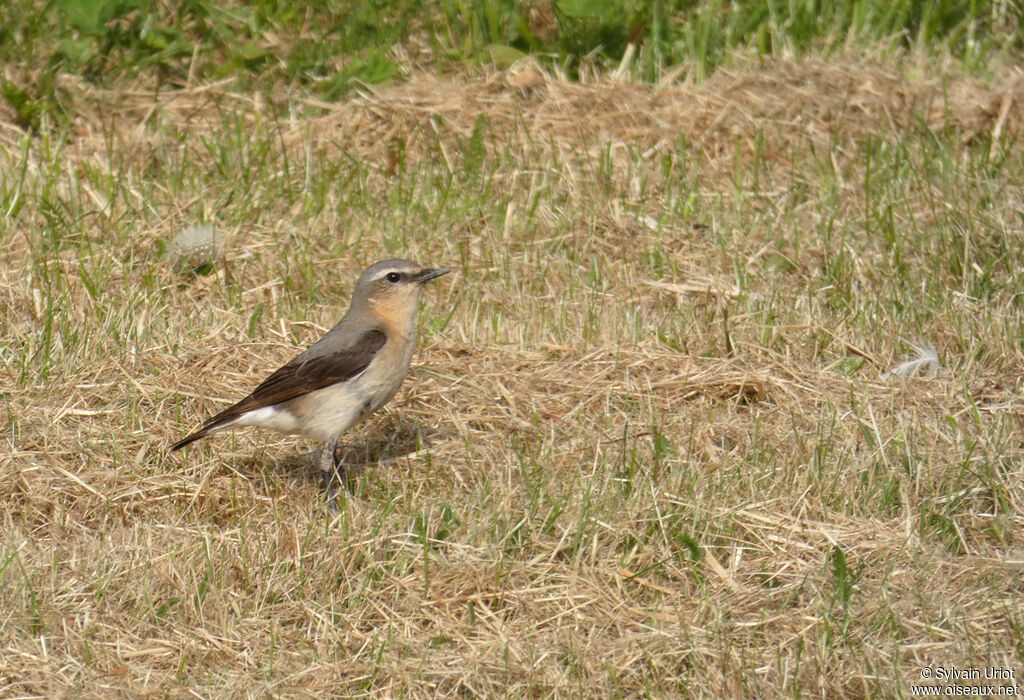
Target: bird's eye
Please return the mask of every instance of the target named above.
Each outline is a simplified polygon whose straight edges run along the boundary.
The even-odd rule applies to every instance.
[[[396,283],[400,281],[402,277],[398,272],[392,272],[386,275],[387,281],[391,283]]]

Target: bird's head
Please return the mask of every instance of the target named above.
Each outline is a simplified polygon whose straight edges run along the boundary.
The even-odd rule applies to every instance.
[[[381,322],[403,332],[412,331],[419,295],[426,282],[451,271],[446,268],[428,268],[409,260],[393,259],[379,262],[366,269],[359,278],[352,298],[352,309],[363,308]]]

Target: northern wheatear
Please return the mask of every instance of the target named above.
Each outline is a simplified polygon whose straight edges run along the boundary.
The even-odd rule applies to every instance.
[[[397,392],[407,374],[415,345],[417,301],[424,283],[449,272],[446,268],[430,269],[408,260],[394,259],[376,263],[365,270],[357,281],[348,312],[324,337],[269,376],[249,396],[206,421],[200,429],[171,446],[172,452],[219,430],[243,426],[258,426],[289,434],[305,436],[325,443],[320,458],[320,467],[328,497],[333,505],[332,481],[338,467],[336,448],[340,436],[358,422],[388,402]]]

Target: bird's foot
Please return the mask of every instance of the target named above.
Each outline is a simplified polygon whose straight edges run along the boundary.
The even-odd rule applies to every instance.
[[[320,471],[327,502],[332,513],[339,513],[335,483],[341,481],[343,470],[341,463],[336,454],[337,440],[335,439],[325,444],[320,461]]]
[[[331,512],[336,514],[341,512],[337,500],[337,492],[334,485],[338,479],[336,474],[332,474],[324,472],[325,475],[323,480],[324,484],[324,488],[327,504]]]

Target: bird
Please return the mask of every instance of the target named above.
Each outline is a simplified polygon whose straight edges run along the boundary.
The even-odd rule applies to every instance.
[[[229,428],[257,426],[287,434],[303,436],[324,443],[318,464],[329,502],[335,507],[333,483],[340,466],[336,451],[339,439],[348,430],[392,399],[407,376],[415,345],[417,308],[421,291],[427,282],[450,272],[447,268],[430,268],[406,259],[390,259],[375,263],[363,271],[356,283],[348,310],[341,320],[318,341],[271,374],[246,397],[207,420],[198,430],[173,444],[169,450],[176,451],[206,436]]]

